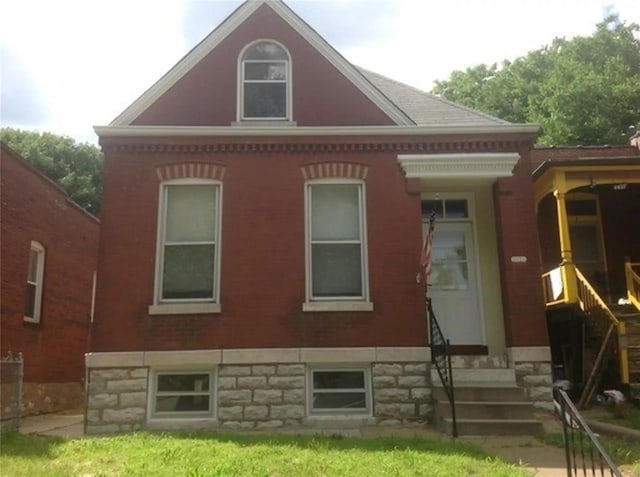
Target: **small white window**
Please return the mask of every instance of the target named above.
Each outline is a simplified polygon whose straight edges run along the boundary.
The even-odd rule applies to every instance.
[[[45,257],[45,249],[39,242],[31,241],[29,263],[27,277],[27,285],[24,320],[30,322],[39,323],[41,316],[43,285]]]
[[[213,380],[213,372],[209,371],[194,372],[190,371],[182,372],[169,371],[165,372],[156,372],[152,375],[153,379],[151,405],[151,416],[156,417],[194,417],[213,416],[214,401],[213,396],[214,385]]]
[[[198,180],[183,180],[161,185],[161,206],[159,226],[158,267],[156,282],[156,303],[218,303],[220,247],[220,184]]]
[[[307,183],[307,202],[308,250],[307,277],[308,285],[307,296],[310,301],[341,300],[364,301],[368,299],[364,214],[364,197],[363,184],[346,182],[324,183]]]
[[[244,51],[241,57],[240,68],[241,83],[240,88],[240,120],[290,120],[290,64],[289,55],[283,47],[273,42],[264,41],[252,45]]]
[[[309,409],[311,414],[371,414],[370,374],[368,369],[359,368],[353,369],[339,368],[337,369],[310,369],[309,374]]]

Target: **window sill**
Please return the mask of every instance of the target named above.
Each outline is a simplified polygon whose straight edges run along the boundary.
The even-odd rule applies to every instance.
[[[293,127],[297,126],[297,122],[284,119],[266,119],[262,120],[258,119],[248,119],[246,120],[235,121],[231,123],[231,127]]]
[[[23,321],[29,323],[35,324],[39,324],[40,323],[40,319],[38,318],[34,318],[26,316],[24,316]]]
[[[369,312],[374,310],[373,303],[368,301],[315,301],[313,302],[306,302],[302,304],[302,312]]]
[[[221,305],[218,303],[172,303],[170,304],[166,304],[150,305],[148,311],[148,315],[165,315],[188,314],[214,314],[221,313]]]

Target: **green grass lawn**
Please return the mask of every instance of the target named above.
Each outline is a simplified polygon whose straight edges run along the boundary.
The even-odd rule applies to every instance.
[[[90,477],[133,476],[263,476],[267,477],[303,476],[479,476],[529,476],[527,472],[504,462],[471,445],[438,440],[389,438],[367,439],[309,436],[270,436],[203,434],[158,434],[140,433],[111,437],[74,439],[32,436],[11,433],[1,437],[0,476]]]
[[[599,439],[607,453],[618,466],[630,467],[634,471],[636,475],[640,477],[640,442],[635,442],[634,440],[625,438],[600,435]],[[544,443],[559,447],[563,447],[563,435],[561,431],[558,433],[551,433],[544,436],[541,439]]]
[[[626,427],[640,431],[640,409],[629,408],[628,413],[625,417],[616,417],[611,413],[595,418],[599,421],[616,425]]]

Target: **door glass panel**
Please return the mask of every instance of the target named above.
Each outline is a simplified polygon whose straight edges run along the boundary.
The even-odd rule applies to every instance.
[[[433,257],[431,283],[435,288],[442,290],[469,290],[469,279],[465,236],[464,232],[440,232],[434,234],[433,245]]]

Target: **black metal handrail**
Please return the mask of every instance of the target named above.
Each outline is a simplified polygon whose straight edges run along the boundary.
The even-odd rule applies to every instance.
[[[455,401],[451,361],[450,344],[449,340],[445,338],[439,325],[432,307],[431,299],[427,297],[427,306],[429,323],[431,358],[432,362],[435,366],[448,399],[451,408],[452,424],[452,434],[454,438],[458,437],[455,405]]]
[[[594,475],[622,477],[620,471],[602,446],[597,437],[592,431],[585,420],[571,401],[565,391],[559,388],[554,388],[554,396],[560,419],[562,423],[567,473],[567,477]]]

